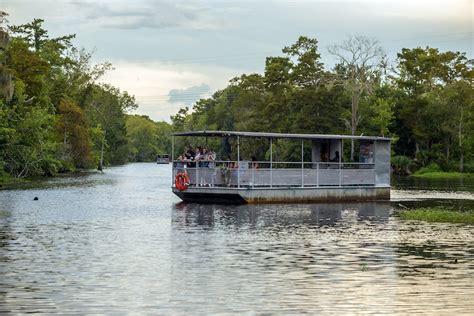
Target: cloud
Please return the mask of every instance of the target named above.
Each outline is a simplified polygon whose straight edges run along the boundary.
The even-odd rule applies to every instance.
[[[188,106],[191,105],[202,96],[210,91],[210,86],[204,83],[184,89],[173,89],[168,92],[169,98],[169,102],[174,103],[183,103]]]
[[[155,29],[178,28],[198,30],[207,29],[214,29],[222,26],[223,20],[219,21],[215,14],[212,13],[212,8],[206,6],[195,2],[184,3],[165,0],[159,1],[125,2],[100,3],[76,1],[71,3],[85,12],[85,17],[88,22],[98,22],[101,27],[105,28],[135,30],[138,29]]]
[[[147,115],[155,120],[170,120],[170,115],[174,115],[180,108],[191,105],[202,97],[209,97],[212,92],[225,87],[230,79],[240,74],[240,72],[233,69],[211,65],[168,64],[159,62],[136,62],[132,63],[117,60],[117,61],[112,60],[115,69],[104,76],[101,81],[117,86],[135,96],[139,107],[136,113]]]

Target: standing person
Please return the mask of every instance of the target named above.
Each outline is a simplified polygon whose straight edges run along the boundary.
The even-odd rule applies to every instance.
[[[215,168],[216,153],[211,149],[210,148],[207,152],[207,159],[209,162],[208,167],[211,168]]]
[[[224,182],[224,185],[229,186],[227,187],[231,186],[231,179],[233,170],[235,167],[235,166],[234,162],[231,161],[231,157],[229,156],[227,156],[226,163],[225,162],[224,167],[222,170],[222,174]]]
[[[187,166],[190,167],[195,167],[195,163],[193,161],[195,158],[195,153],[190,146],[189,146],[186,151],[184,155],[185,159],[187,162]]]
[[[187,147],[187,148],[184,154],[183,155],[186,161],[187,160],[194,160],[195,154],[195,153],[192,149],[191,147]]]
[[[203,155],[202,152],[202,148],[200,146],[196,147],[196,148],[194,160],[197,161],[202,160]]]
[[[204,167],[208,167],[209,163],[208,165],[208,152],[207,147],[202,147],[202,152],[200,157],[200,161],[201,160],[205,161],[201,163],[200,166]]]

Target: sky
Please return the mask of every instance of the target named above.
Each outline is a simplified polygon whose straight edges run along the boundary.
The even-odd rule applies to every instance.
[[[0,0],[0,11],[8,11],[10,24],[16,25],[28,22],[35,18],[43,18],[51,37],[76,33],[75,45],[94,52],[93,62],[98,63],[110,61],[115,69],[100,79],[136,96],[139,107],[136,113],[147,115],[153,119],[168,121],[182,106],[192,106],[200,97],[208,97],[217,90],[225,87],[229,80],[244,73],[262,73],[266,56],[281,56],[281,49],[295,42],[301,34],[318,39],[318,48],[326,68],[330,69],[336,60],[328,53],[328,46],[339,43],[353,35],[362,35],[377,39],[392,63],[401,49],[427,46],[436,47],[443,51],[448,50],[465,52],[470,59],[474,56],[474,0],[393,0],[276,1],[216,0],[197,1],[107,0]]]

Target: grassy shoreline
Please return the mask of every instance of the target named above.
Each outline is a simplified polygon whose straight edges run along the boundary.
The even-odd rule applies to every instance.
[[[459,223],[474,225],[474,210],[456,210],[440,207],[430,207],[426,208],[421,208],[410,210],[405,210],[400,213],[400,218],[404,220],[414,220],[432,222]]]
[[[432,171],[434,172],[419,173],[415,173],[410,176],[411,177],[423,178],[438,179],[453,179],[470,178],[474,178],[474,174],[472,173],[449,172],[438,171]]]

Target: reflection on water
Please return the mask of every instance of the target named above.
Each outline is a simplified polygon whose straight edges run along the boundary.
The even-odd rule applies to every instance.
[[[383,203],[355,203],[351,204],[345,203],[318,204],[272,205],[241,205],[237,206],[221,205],[206,205],[178,203],[174,206],[173,219],[173,224],[176,227],[183,226],[187,227],[198,226],[214,228],[216,219],[222,226],[233,226],[234,228],[247,227],[254,229],[269,227],[288,228],[295,226],[302,225],[310,227],[316,227],[335,226],[350,219],[361,221],[369,220],[374,222],[387,221],[390,214],[390,204],[387,202]],[[344,213],[345,217],[341,217]]]
[[[392,180],[392,186],[391,199],[394,205],[401,204],[405,206],[423,207],[436,206],[441,206],[459,209],[474,209],[474,178],[450,179],[427,179],[411,177],[394,177]]]
[[[360,312],[389,313],[468,313],[473,312],[474,226],[400,221],[393,213],[393,203],[379,203],[221,206],[180,203],[169,190],[170,172],[169,166],[150,164],[131,164],[121,167],[108,169],[106,173],[49,180],[45,186],[38,186],[23,190],[0,191],[0,312],[117,313],[121,312],[201,314],[216,313],[356,313]]]
[[[394,176],[392,179],[392,187],[396,189],[411,190],[428,190],[449,191],[453,191],[474,192],[474,178],[446,178],[442,179],[438,178],[431,178],[409,177],[400,177]]]

